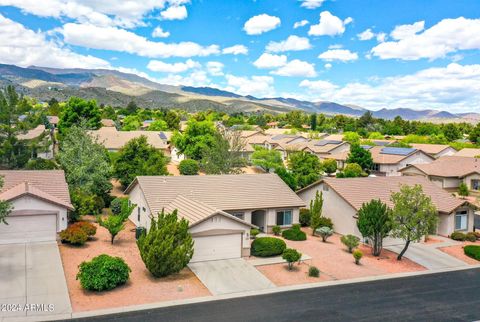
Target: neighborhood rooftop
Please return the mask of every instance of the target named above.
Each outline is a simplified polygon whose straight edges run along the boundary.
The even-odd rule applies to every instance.
[[[133,139],[142,136],[148,137],[147,138],[148,143],[158,149],[167,149],[168,145],[165,139],[170,137],[171,133],[167,132],[151,131],[119,131],[114,127],[103,127],[98,130],[88,132],[98,139],[99,143],[103,144],[108,150],[117,150],[123,147],[128,142]]]
[[[460,178],[473,173],[480,173],[480,160],[476,158],[453,156],[444,156],[430,163],[424,164],[419,164],[411,165],[404,169],[415,167],[427,175],[433,176],[446,177],[455,177]]]

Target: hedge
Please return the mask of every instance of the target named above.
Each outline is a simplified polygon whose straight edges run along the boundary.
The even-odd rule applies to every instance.
[[[251,256],[265,257],[281,255],[286,248],[286,243],[282,240],[277,238],[271,237],[259,237],[254,240],[251,246]]]
[[[94,258],[88,262],[82,262],[79,266],[79,271],[75,279],[80,280],[82,288],[93,291],[98,291],[111,290],[118,286],[126,283],[129,277],[131,270],[121,257],[113,257],[103,254]]]
[[[468,256],[479,261],[480,261],[480,246],[476,245],[468,245],[464,247],[464,254]]]
[[[307,239],[306,234],[297,226],[295,226],[291,228],[283,231],[282,233],[282,237],[288,240],[299,241],[303,241]]]

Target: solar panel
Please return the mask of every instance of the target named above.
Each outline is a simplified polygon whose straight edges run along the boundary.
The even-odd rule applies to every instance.
[[[380,152],[381,154],[398,155],[400,155],[405,156],[410,154],[415,151],[417,150],[413,148],[389,147],[384,147]]]
[[[376,144],[374,145],[381,146],[386,146],[390,144],[390,142],[388,141],[377,141],[375,140],[372,142]]]
[[[284,134],[279,134],[274,136],[270,139],[275,140],[280,140],[286,138],[292,138],[297,137],[296,135]]]
[[[159,135],[159,137],[163,140],[168,140],[168,139],[165,133],[164,132],[160,132]]]
[[[366,150],[370,150],[373,146],[367,145],[361,145],[362,148]]]
[[[328,144],[336,144],[334,145],[340,144],[343,142],[339,140],[321,140],[317,142],[313,145],[318,146],[324,146]]]

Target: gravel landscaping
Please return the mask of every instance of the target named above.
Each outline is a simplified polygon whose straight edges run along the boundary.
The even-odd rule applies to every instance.
[[[187,267],[179,273],[166,278],[156,279],[151,276],[140,257],[135,241],[133,230],[134,226],[129,220],[125,229],[116,237],[114,245],[110,245],[110,237],[106,229],[98,227],[96,236],[81,247],[76,247],[59,243],[59,247],[64,269],[73,312],[119,307],[165,301],[191,298],[211,295],[207,289]],[[123,258],[132,270],[129,280],[126,284],[110,291],[97,293],[83,290],[76,278],[79,263],[104,253]]]
[[[444,252],[463,261],[468,264],[472,265],[476,265],[480,264],[480,261],[478,261],[464,254],[464,246],[469,245],[480,245],[480,243],[476,242],[462,242],[461,244],[453,246],[443,247],[438,248],[439,250]]]

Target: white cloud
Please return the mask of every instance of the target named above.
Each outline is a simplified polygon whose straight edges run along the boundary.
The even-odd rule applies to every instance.
[[[259,97],[270,97],[275,96],[275,90],[273,86],[274,82],[274,78],[270,76],[261,76],[241,77],[228,74],[226,78],[228,86],[224,89],[242,95],[251,95]]]
[[[323,2],[327,1],[325,0],[299,0],[302,2],[301,7],[304,7],[308,9],[315,9],[321,6]]]
[[[248,49],[246,46],[242,45],[235,45],[233,46],[227,47],[222,50],[222,53],[225,54],[231,54],[235,55],[244,54],[244,55],[248,54]]]
[[[178,86],[180,85],[201,87],[208,86],[215,86],[208,77],[207,72],[203,70],[194,70],[189,75],[184,76],[177,74],[170,74],[163,78],[155,79],[156,82],[163,84]]]
[[[344,33],[346,24],[350,23],[353,20],[350,18],[348,18],[343,21],[338,17],[333,15],[328,11],[324,11],[320,13],[320,18],[319,23],[315,25],[311,25],[308,34],[315,36],[321,36],[325,35],[330,36],[340,35]]]
[[[251,17],[248,21],[245,22],[244,27],[245,32],[249,35],[258,35],[275,29],[280,26],[281,22],[280,18],[272,16],[265,14],[261,14],[256,16]]]
[[[211,61],[207,63],[207,70],[210,75],[215,76],[222,76],[223,74],[223,72],[224,64],[220,62],[215,61]]]
[[[397,26],[392,33],[392,37],[401,38],[397,41],[386,41],[371,49],[371,53],[376,56],[382,59],[391,59],[416,60],[424,58],[432,60],[445,57],[449,54],[462,50],[480,49],[480,19],[469,19],[462,17],[454,19],[446,19],[442,20],[430,28],[418,33],[424,25],[420,23],[411,25]]]
[[[272,42],[274,41],[269,42],[266,48],[267,51],[272,52],[298,51],[309,49],[312,47],[310,43],[308,38],[304,37],[300,37],[295,35],[291,35],[285,40],[278,42]]]
[[[99,27],[87,24],[68,23],[56,31],[63,35],[64,41],[70,44],[90,48],[125,52],[141,56],[154,58],[161,57],[165,58],[170,57],[182,57],[205,56],[221,53],[217,45],[203,46],[193,42],[167,43],[151,41],[132,32],[114,27]]]
[[[160,13],[161,17],[165,20],[181,20],[186,19],[188,15],[187,10],[185,6],[170,6],[170,7]]]
[[[300,27],[307,26],[305,25],[309,24],[309,21],[307,20],[300,20],[302,21],[295,22],[293,26],[294,29],[296,29]]]
[[[165,31],[159,26],[158,26],[153,30],[152,35],[152,37],[159,38],[166,38],[170,36],[170,32]]]
[[[253,64],[258,68],[264,69],[268,69],[275,68],[283,66],[287,63],[287,56],[285,55],[278,55],[267,53],[263,53]]]
[[[4,17],[0,13],[0,63],[13,64],[25,67],[33,65],[46,67],[69,68],[111,68],[110,64],[105,60],[89,55],[83,55],[72,52],[71,50],[62,46],[62,44],[47,39],[44,33],[35,31],[28,29],[21,24]]]
[[[357,35],[358,39],[362,41],[369,40],[376,36],[375,35],[370,28],[369,28],[364,31],[358,34]]]
[[[152,71],[156,72],[171,73],[181,73],[194,68],[199,68],[202,66],[197,62],[190,59],[189,59],[185,62],[180,62],[171,64],[156,60],[153,60],[148,63],[147,68]]]
[[[376,35],[376,39],[377,41],[382,43],[383,42],[386,40],[387,36],[387,34],[382,32],[381,32]]]
[[[425,30],[424,29],[425,22],[423,21],[419,21],[412,24],[400,25],[395,27],[393,31],[390,34],[391,37],[396,40],[400,40],[413,36],[421,31]]]
[[[328,61],[332,61],[337,60],[345,62],[346,61],[353,61],[358,59],[358,54],[349,50],[343,49],[334,49],[332,50],[328,50],[322,53],[317,57],[319,58]]]
[[[271,72],[271,74],[282,76],[293,77],[316,77],[316,73],[314,64],[303,61],[296,59],[294,59],[283,66],[276,70]]]
[[[330,63],[326,63],[324,66],[325,70],[326,68],[327,70],[332,68],[332,64]]]
[[[388,108],[438,109],[447,110],[451,112],[462,112],[480,109],[480,65],[461,65],[454,62],[445,67],[438,67],[421,70],[413,74],[376,79],[373,83],[353,82],[340,86],[327,81],[315,81],[303,80],[299,86],[306,89],[311,99],[333,101],[344,104],[351,103],[373,109]]]

